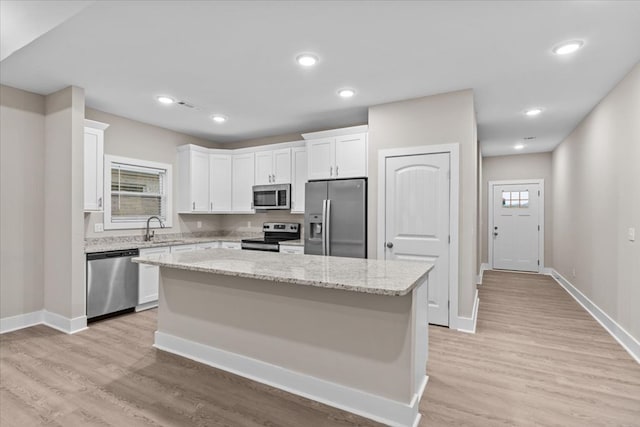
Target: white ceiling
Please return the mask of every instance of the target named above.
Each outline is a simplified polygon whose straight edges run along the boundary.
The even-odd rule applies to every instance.
[[[522,137],[535,136],[520,153],[551,151],[640,59],[640,2],[589,1],[551,2],[460,1],[402,2],[398,1],[282,2],[95,1],[0,63],[1,83],[45,95],[70,85],[84,87],[89,107],[219,142],[230,142],[282,134],[312,131],[366,123],[368,106],[468,88],[474,89],[481,146],[484,155],[514,154],[513,145]],[[585,41],[585,47],[573,55],[558,58],[550,50],[557,42],[579,38]],[[294,60],[299,52],[315,52],[321,60],[314,69],[301,69]],[[155,97],[164,93],[197,106],[198,110],[157,104]],[[346,85],[358,91],[353,99],[340,99],[335,92]],[[531,106],[541,106],[545,112],[537,118],[526,118],[521,112]],[[221,125],[210,121],[212,113],[226,114],[230,121]]]

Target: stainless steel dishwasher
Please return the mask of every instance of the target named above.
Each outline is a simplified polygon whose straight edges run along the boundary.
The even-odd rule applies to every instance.
[[[87,316],[89,320],[124,310],[134,308],[138,302],[138,265],[130,260],[139,255],[139,249],[131,249],[87,254]]]

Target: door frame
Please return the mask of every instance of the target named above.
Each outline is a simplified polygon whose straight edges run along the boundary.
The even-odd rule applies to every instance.
[[[538,244],[538,258],[540,261],[538,268],[538,273],[544,272],[544,250],[545,238],[544,199],[545,195],[544,188],[544,179],[525,179],[523,180],[510,180],[488,181],[488,194],[487,192],[488,202],[487,240],[488,248],[488,262],[491,269],[493,269],[493,239],[491,238],[493,227],[494,215],[494,186],[499,185],[510,185],[533,184],[538,184],[540,189],[540,195],[538,207],[539,210],[538,215],[540,226]]]
[[[429,145],[378,150],[378,213],[377,236],[377,248],[376,255],[378,259],[384,259],[385,229],[386,217],[385,213],[386,201],[386,159],[392,157],[398,157],[446,153],[450,154],[450,178],[449,183],[450,187],[449,202],[449,234],[450,238],[449,251],[449,329],[458,329],[458,290],[459,274],[458,270],[459,262],[459,175],[460,164],[459,143]]]

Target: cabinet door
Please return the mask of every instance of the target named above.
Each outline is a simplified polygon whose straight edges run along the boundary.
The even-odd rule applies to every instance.
[[[158,300],[159,276],[159,268],[160,267],[146,264],[139,264],[139,268],[138,272],[139,278],[139,291],[138,304],[144,304]],[[167,247],[158,248],[142,249],[140,251],[140,256],[152,255],[169,254],[171,249]]]
[[[273,150],[273,178],[272,182],[279,184],[284,184],[291,183],[292,178],[291,173],[291,148],[284,148],[286,149]]]
[[[253,193],[252,188],[254,184],[254,153],[234,155],[233,159],[232,200],[232,211],[236,213],[254,213],[252,206]]]
[[[191,158],[190,167],[190,175],[191,211],[196,212],[209,212],[209,154],[207,153],[192,151],[190,154]]]
[[[291,204],[291,213],[304,213],[305,195],[305,185],[307,181],[307,151],[306,147],[296,147],[292,149],[292,181]]]
[[[227,154],[210,154],[209,161],[210,193],[209,210],[213,212],[231,212],[232,187],[232,156]]]
[[[264,151],[260,152],[255,152],[255,185],[267,185],[273,183],[272,175],[273,175],[273,151]]]
[[[84,211],[101,211],[103,208],[103,170],[104,166],[103,159],[103,131],[96,129],[85,127],[84,134]]]
[[[200,243],[196,244],[196,250],[203,250],[216,248],[220,248],[220,242],[216,241],[212,242]]]
[[[310,180],[317,179],[326,179],[333,178],[334,163],[335,157],[335,149],[334,138],[327,138],[325,139],[311,140],[307,142],[308,168],[308,177]]]
[[[337,137],[335,143],[335,165],[334,178],[340,178],[367,177],[367,140],[366,133]]]

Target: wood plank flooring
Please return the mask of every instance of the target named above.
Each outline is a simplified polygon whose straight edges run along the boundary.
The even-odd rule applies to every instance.
[[[422,426],[640,426],[640,366],[567,294],[550,277],[511,273],[485,272],[484,283],[480,288],[480,306],[477,334],[473,335],[430,326],[429,382],[420,406]],[[156,314],[151,310],[92,324],[89,330],[69,336],[43,326],[34,327],[0,336],[0,427],[45,425],[74,426],[374,426],[378,424],[357,416],[152,348]]]

